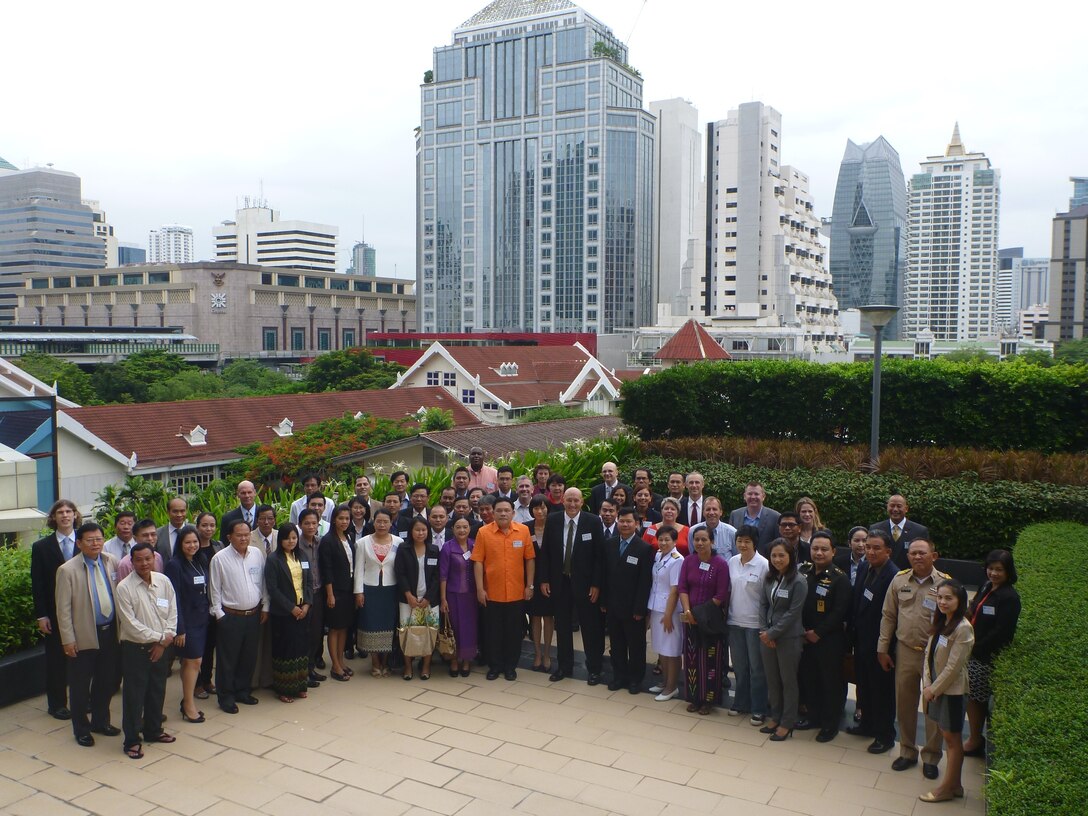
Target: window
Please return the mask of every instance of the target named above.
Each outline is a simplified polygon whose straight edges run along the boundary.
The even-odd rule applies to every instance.
[[[318,337],[318,350],[323,351],[328,351],[331,347],[331,329],[323,328],[319,328],[317,333]]]
[[[443,380],[443,386],[450,387],[456,387],[456,374],[451,372],[444,372],[442,376]]]
[[[53,279],[53,288],[69,288],[71,285],[71,278],[67,276],[63,277],[57,277]]]
[[[94,284],[94,277],[90,275],[84,276],[75,276],[75,286],[81,288],[93,288]]]
[[[344,329],[342,333],[342,348],[349,348],[355,345],[355,329]]]
[[[301,328],[291,328],[291,349],[294,351],[300,351],[305,349],[305,331]]]
[[[426,386],[439,386],[439,372],[427,372],[426,377]]]
[[[165,284],[170,282],[170,272],[150,272],[148,275],[148,284]]]
[[[277,284],[280,286],[284,286],[299,287],[299,275],[294,275],[278,274],[277,279]]]
[[[118,282],[118,276],[115,274],[99,275],[99,286],[116,286]]]
[[[278,347],[278,329],[274,327],[264,327],[262,331],[262,339],[263,337],[262,348],[265,351],[275,351]]]
[[[49,289],[49,278],[36,278],[32,279],[31,286],[32,289]]]
[[[499,407],[498,403],[492,402],[483,402],[482,405],[483,410],[488,411],[498,411]]]
[[[462,389],[462,404],[471,405],[475,404],[475,389]]]
[[[329,278],[329,285],[330,289],[341,291],[347,291],[349,287],[347,279]]]
[[[321,277],[306,276],[304,280],[305,288],[320,289],[325,289],[325,279]]]
[[[261,281],[262,285],[273,285],[273,278],[272,273],[268,272],[262,272],[261,277]]]

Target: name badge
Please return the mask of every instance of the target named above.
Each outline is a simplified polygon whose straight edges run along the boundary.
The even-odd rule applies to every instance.
[[[514,540],[511,545],[515,548],[522,548],[523,544],[522,540]]]
[[[496,487],[495,483],[493,482],[488,482],[486,485],[489,491],[494,491]]]
[[[992,616],[996,614],[996,609],[992,606],[982,606],[982,614]]]
[[[251,578],[258,578],[260,575],[260,568],[256,567],[249,567],[249,574]]]
[[[816,610],[819,613],[824,613],[826,610],[825,605],[826,607],[826,602],[822,599],[817,601]]]
[[[464,560],[468,561],[471,557],[471,551],[465,551],[462,556]]]
[[[586,541],[591,541],[592,539],[592,534],[590,533],[585,533],[581,535],[581,540]]]
[[[923,601],[923,607],[928,610],[932,611],[936,610],[937,606],[935,600],[926,597]]]
[[[117,581],[117,574],[117,572],[110,573],[110,580],[116,583]]]
[[[819,596],[826,596],[828,593],[828,587],[821,585],[816,587],[816,594]]]
[[[783,599],[789,599],[789,589],[779,589],[776,593],[776,597]]]
[[[873,593],[871,589],[865,589],[863,592],[863,597],[867,600],[873,600]]]
[[[759,575],[756,573],[751,573],[747,575],[747,582],[751,583],[755,583],[759,581]]]
[[[206,584],[206,577],[202,575],[198,575],[193,577],[193,584],[197,586],[204,585]]]
[[[638,565],[638,558],[634,556],[627,556],[625,561],[629,564],[634,565]]]
[[[699,565],[699,569],[703,571],[709,571],[711,565],[707,562],[701,562]]]
[[[426,566],[436,566],[438,562],[438,558],[426,558]]]
[[[652,522],[648,521],[642,521],[642,526],[644,529],[652,526]]]
[[[162,598],[156,598],[156,606],[163,609],[169,609],[169,603],[168,599]]]
[[[947,646],[948,642],[947,637],[941,634],[938,639],[938,647],[942,647]]]
[[[307,569],[307,571],[310,567],[310,566],[308,561],[301,561],[300,564],[302,569]]]

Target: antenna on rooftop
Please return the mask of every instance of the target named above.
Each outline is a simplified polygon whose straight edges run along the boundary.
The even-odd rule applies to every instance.
[[[629,46],[630,44],[646,4],[649,0],[644,0],[638,11],[630,33],[626,41]]]

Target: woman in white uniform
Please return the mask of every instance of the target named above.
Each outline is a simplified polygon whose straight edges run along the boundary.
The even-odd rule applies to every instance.
[[[683,558],[676,550],[678,531],[670,525],[660,525],[656,532],[659,550],[655,556],[652,585],[649,604],[652,648],[660,657],[664,675],[664,682],[649,689],[650,693],[656,693],[655,701],[665,702],[677,697],[683,644],[683,628],[681,624],[678,597],[678,587]]]

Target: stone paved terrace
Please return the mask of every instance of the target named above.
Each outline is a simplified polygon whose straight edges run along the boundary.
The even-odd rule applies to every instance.
[[[649,694],[631,695],[569,679],[551,685],[546,675],[521,668],[516,681],[486,681],[482,670],[465,679],[451,679],[436,658],[430,681],[371,678],[368,661],[355,659],[356,677],[349,683],[326,682],[307,699],[283,705],[268,691],[259,691],[260,704],[228,716],[211,700],[199,701],[209,719],[199,726],[182,722],[178,713],[180,686],[176,670],[168,688],[167,730],[179,738],[171,745],[145,745],[144,759],[132,762],[121,753],[122,738],[98,737],[94,749],[76,746],[69,724],[48,717],[43,697],[0,709],[0,813],[17,816],[95,813],[111,816],[251,816],[450,814],[469,816],[513,813],[572,816],[688,816],[692,814],[854,816],[983,812],[981,760],[968,758],[964,770],[965,799],[931,806],[916,798],[933,786],[917,769],[895,774],[889,767],[895,753],[872,757],[865,750],[868,740],[841,734],[826,746],[813,742],[814,732],[799,733],[785,743],[771,743],[742,717],[731,718],[721,709],[706,717],[685,713],[683,702],[655,703]],[[113,722],[120,725],[120,696],[114,699]]]

